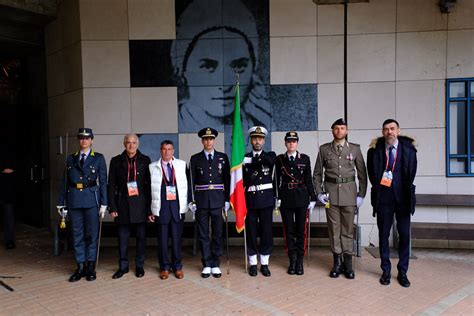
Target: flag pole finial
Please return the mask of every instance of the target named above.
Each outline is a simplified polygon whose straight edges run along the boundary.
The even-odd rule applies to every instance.
[[[239,84],[239,73],[237,72],[235,72],[236,78],[236,84]]]

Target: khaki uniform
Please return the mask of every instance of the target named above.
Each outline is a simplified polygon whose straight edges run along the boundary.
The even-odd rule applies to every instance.
[[[339,254],[344,253],[353,254],[353,223],[356,206],[357,197],[365,198],[367,187],[367,173],[364,160],[359,145],[354,143],[344,142],[339,153],[335,141],[321,145],[314,170],[313,177],[314,188],[317,194],[322,193],[322,188],[321,184],[323,180],[322,171],[324,167],[324,189],[329,195],[330,207],[326,211],[331,248],[334,253]],[[359,190],[355,181],[356,175],[358,180]]]

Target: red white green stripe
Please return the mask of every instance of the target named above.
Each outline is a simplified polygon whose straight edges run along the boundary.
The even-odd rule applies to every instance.
[[[237,82],[235,90],[235,97],[233,117],[232,143],[231,162],[230,202],[235,213],[236,219],[236,230],[240,233],[245,227],[245,219],[247,212],[243,183],[242,168],[242,164],[245,154],[245,144],[243,135],[240,108],[239,85]]]

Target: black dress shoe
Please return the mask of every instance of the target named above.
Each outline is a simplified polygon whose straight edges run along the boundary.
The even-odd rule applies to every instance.
[[[288,274],[293,275],[296,273],[296,261],[294,259],[290,259],[290,263],[287,271]]]
[[[125,274],[129,272],[129,269],[127,268],[125,269],[120,269],[116,271],[112,277],[113,279],[117,279],[122,277]]]
[[[136,267],[135,276],[138,278],[140,278],[144,276],[145,272],[143,267]]]
[[[390,283],[391,276],[390,273],[384,272],[383,272],[382,276],[380,278],[380,280],[379,280],[382,285],[389,285]]]
[[[95,262],[96,261],[89,261],[87,265],[86,274],[86,280],[88,281],[92,281],[96,280]]]
[[[16,245],[14,241],[10,240],[6,242],[6,249],[15,249],[16,247]]]
[[[261,273],[266,277],[270,277],[271,275],[271,273],[269,269],[268,265],[261,265]]]
[[[248,272],[250,276],[254,277],[257,276],[257,265],[250,265],[249,270]]]
[[[296,274],[298,275],[302,275],[304,274],[303,259],[299,260],[297,260],[296,265]]]
[[[410,287],[411,284],[407,277],[406,273],[398,273],[397,279],[399,283],[402,287],[406,287],[406,288]]]
[[[69,281],[70,282],[74,282],[78,281],[83,277],[84,277],[86,272],[85,269],[85,263],[79,263],[78,262],[76,271],[70,276]]]

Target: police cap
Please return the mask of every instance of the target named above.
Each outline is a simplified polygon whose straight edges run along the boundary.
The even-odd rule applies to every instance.
[[[291,132],[287,132],[285,136],[285,141],[289,141],[294,140],[299,141],[299,138],[297,132],[293,131],[289,131]]]
[[[207,127],[202,129],[198,132],[198,136],[201,138],[208,138],[210,137],[215,138],[219,135],[218,134],[217,130],[214,129],[210,127]]]
[[[93,139],[94,137],[92,129],[88,128],[80,128],[78,131],[77,137],[80,139],[81,138],[89,138]]]

